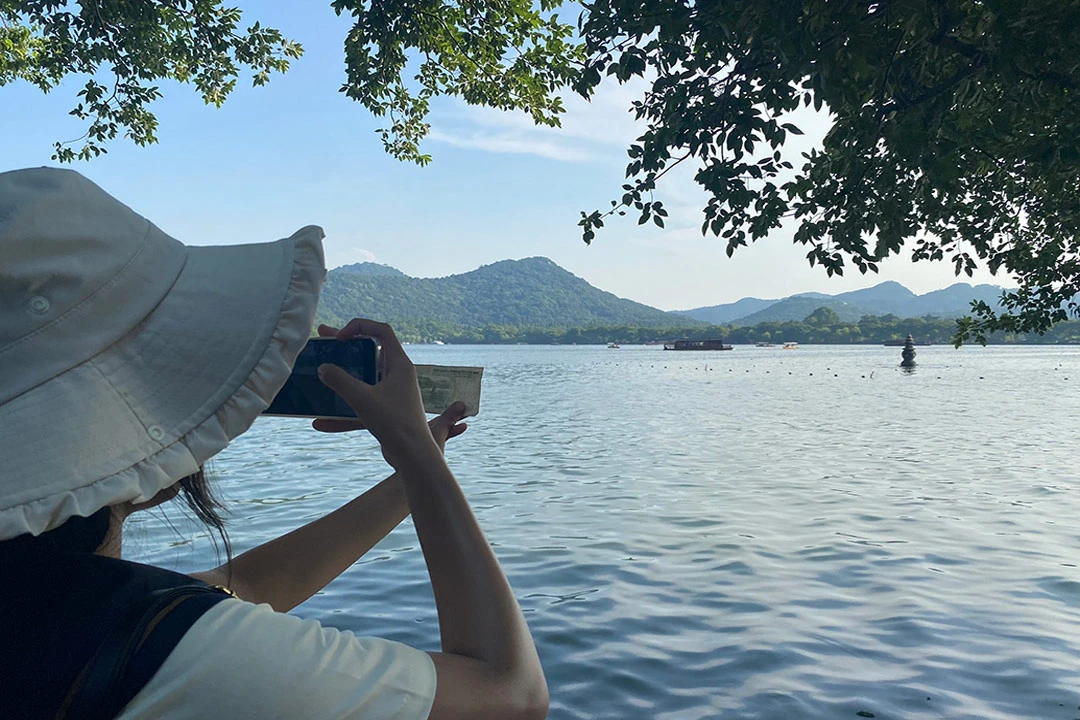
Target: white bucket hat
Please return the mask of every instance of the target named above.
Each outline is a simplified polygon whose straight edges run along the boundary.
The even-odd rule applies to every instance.
[[[145,501],[192,472],[250,426],[284,383],[296,357],[308,339],[325,271],[319,227],[309,226],[278,242],[252,245],[188,247],[169,236],[74,171],[44,168],[0,173],[0,540],[48,531],[73,516],[87,516],[110,504]]]

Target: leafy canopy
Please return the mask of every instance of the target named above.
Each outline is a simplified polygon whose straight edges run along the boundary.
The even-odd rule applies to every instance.
[[[587,242],[605,217],[628,206],[661,225],[657,203],[649,201],[658,179],[683,161],[696,165],[696,179],[709,194],[701,229],[725,239],[728,254],[772,232],[790,217],[797,225],[794,240],[808,249],[807,258],[833,275],[852,265],[865,274],[907,245],[915,260],[946,260],[970,276],[980,260],[992,271],[1005,270],[1019,280],[1019,289],[1005,297],[1000,316],[982,302],[973,307],[978,318],[959,322],[958,341],[996,329],[1041,332],[1077,308],[1073,298],[1080,292],[1080,63],[1072,49],[1080,40],[1080,4],[1073,0],[943,0],[694,2],[598,0],[586,6],[583,34],[590,59],[577,88],[586,95],[605,77],[655,73],[651,89],[633,108],[647,130],[629,149],[626,192],[608,213],[583,213],[582,224]],[[785,152],[785,140],[800,129],[782,119],[801,105],[829,111],[834,124],[821,147],[798,159]]]
[[[332,6],[338,14],[350,14],[355,22],[345,41],[347,80],[340,90],[378,116],[389,116],[390,126],[379,131],[387,151],[397,159],[426,164],[431,158],[420,150],[419,143],[428,133],[427,117],[430,98],[441,95],[456,95],[469,103],[507,110],[525,110],[536,123],[555,127],[564,108],[559,92],[577,77],[583,57],[582,48],[572,39],[573,27],[560,21],[558,15],[550,12],[561,3],[555,0],[370,0],[333,0]]]
[[[1080,55],[1080,0],[586,0],[571,7],[577,27],[560,20],[557,0],[333,0],[332,8],[355,19],[345,43],[347,79],[341,90],[390,123],[381,132],[387,150],[397,158],[425,164],[431,158],[421,150],[431,98],[450,94],[471,103],[527,112],[538,123],[557,126],[567,88],[589,98],[602,83],[644,78],[650,87],[631,109],[646,130],[628,149],[627,181],[609,209],[581,213],[582,238],[589,243],[610,216],[630,212],[663,228],[667,211],[655,195],[671,168],[687,162],[708,195],[701,231],[722,238],[729,254],[790,222],[810,261],[833,275],[851,268],[876,273],[880,262],[907,249],[915,260],[946,261],[969,276],[979,264],[1015,276],[1019,289],[1005,294],[1001,313],[982,302],[957,326],[957,342],[996,331],[1040,332],[1080,311],[1074,299],[1080,291]],[[256,26],[236,35],[239,12],[214,1],[0,2],[0,84],[24,78],[47,90],[68,74],[90,74],[74,114],[92,121],[88,142],[77,154],[58,143],[60,160],[93,155],[121,129],[138,143],[152,142],[155,120],[145,106],[159,95],[155,79],[193,81],[206,100],[220,105],[245,65],[259,85],[301,51],[275,31]],[[802,106],[828,113],[834,123],[822,146],[804,155],[791,149],[788,138],[802,133],[789,115]],[[112,87],[95,79],[112,70]]]
[[[64,162],[89,159],[105,152],[105,144],[122,133],[140,146],[156,142],[157,120],[147,106],[162,95],[156,81],[167,80],[193,84],[207,104],[220,106],[234,89],[241,67],[249,69],[254,86],[267,84],[272,72],[283,72],[303,53],[300,45],[285,38],[280,31],[255,24],[240,32],[241,10],[222,6],[218,0],[85,0],[76,3],[53,0],[0,0],[0,87],[21,79],[49,92],[70,75],[86,78],[70,114],[89,123],[85,134],[76,140],[56,142],[54,159]]]

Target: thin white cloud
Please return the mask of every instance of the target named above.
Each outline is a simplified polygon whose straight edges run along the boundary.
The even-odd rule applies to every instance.
[[[569,163],[596,163],[620,166],[627,162],[625,149],[646,130],[646,123],[634,119],[631,104],[644,96],[650,84],[648,79],[638,78],[625,84],[610,82],[600,85],[590,102],[574,94],[564,97],[566,111],[561,118],[562,127],[537,126],[526,113],[501,111],[486,107],[470,106],[458,101],[433,115],[431,141],[493,153],[532,155]],[[693,180],[701,164],[697,162],[673,169],[658,185],[654,198],[663,202],[669,213],[666,224],[669,230],[696,228],[698,237],[708,194]],[[794,123],[804,131],[804,136],[789,135],[784,151],[787,158],[798,165],[803,152],[820,145],[831,123],[826,113],[800,108],[779,120]],[[636,213],[630,210],[625,217],[611,219],[611,226],[635,224]],[[608,199],[618,198],[622,191],[616,186],[611,186]]]
[[[537,126],[529,116],[521,112],[508,112],[456,102],[447,109],[432,116],[433,129],[429,137],[432,141],[497,153],[529,154],[569,162],[620,162],[625,160],[624,148],[644,131],[644,125],[635,120],[630,109],[631,101],[641,97],[647,85],[643,80],[624,85],[610,84],[601,86],[590,102],[575,95],[564,96],[566,111],[561,117],[561,127]]]
[[[565,111],[560,117],[561,127],[537,126],[526,113],[502,111],[486,107],[468,105],[458,99],[432,114],[432,141],[497,153],[529,154],[570,162],[609,162],[620,164],[627,162],[625,149],[646,131],[646,123],[635,118],[631,103],[643,98],[651,83],[648,78],[636,78],[624,84],[609,82],[600,85],[590,101],[570,93],[563,96]],[[804,136],[789,135],[785,150],[794,161],[801,153],[820,144],[831,123],[827,113],[801,108],[781,118],[781,122],[793,122],[805,132]]]
[[[488,130],[459,130],[448,132],[432,130],[429,139],[458,147],[475,149],[495,153],[520,154],[533,155],[568,162],[583,162],[595,160],[596,156],[586,148],[576,147],[568,143],[555,141],[531,133],[509,132],[495,132]]]

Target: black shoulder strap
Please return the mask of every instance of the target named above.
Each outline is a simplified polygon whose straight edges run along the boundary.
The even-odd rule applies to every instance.
[[[113,720],[153,676],[190,627],[213,605],[229,597],[228,591],[204,585],[185,585],[151,592],[146,602],[131,611],[111,629],[93,657],[83,670],[57,715],[57,720]]]

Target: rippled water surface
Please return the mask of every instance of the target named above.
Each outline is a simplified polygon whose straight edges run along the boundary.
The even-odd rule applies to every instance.
[[[1074,720],[1080,716],[1080,507],[1077,480],[1080,439],[1080,348],[920,348],[914,375],[898,371],[899,347],[738,348],[726,353],[673,353],[650,347],[411,347],[414,361],[486,366],[482,413],[464,436],[451,442],[448,456],[524,607],[546,669],[554,718],[1027,718]],[[331,511],[363,491],[388,471],[370,437],[317,435],[301,420],[266,418],[219,456],[214,467],[234,512],[231,534],[238,552]],[[438,649],[435,608],[414,531],[407,521],[348,572],[295,612],[338,627]],[[204,539],[189,541],[150,516],[129,533],[130,556],[187,571],[214,565],[213,547]]]

